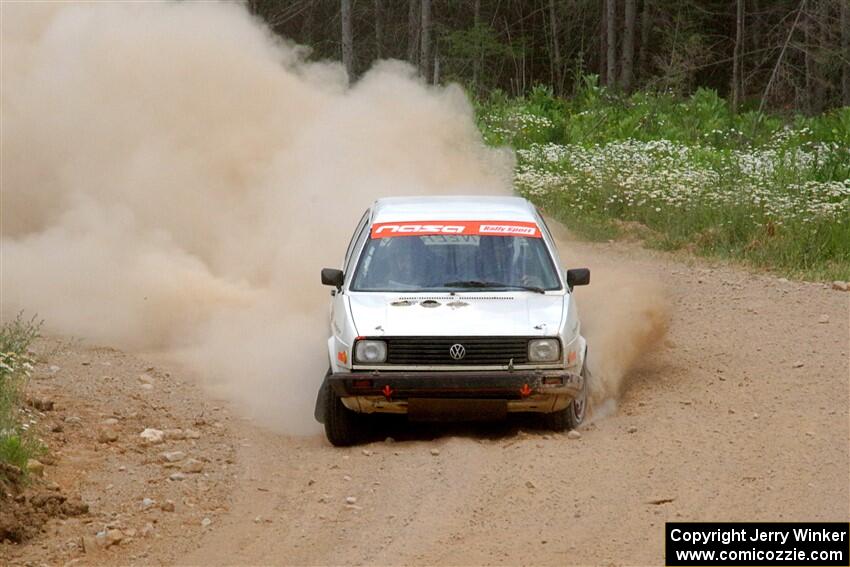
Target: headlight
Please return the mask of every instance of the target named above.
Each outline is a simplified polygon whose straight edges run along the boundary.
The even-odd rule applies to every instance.
[[[361,340],[356,343],[355,348],[355,359],[357,362],[370,363],[380,363],[386,361],[387,350],[385,341],[369,340]]]
[[[548,338],[550,339],[535,339],[528,342],[528,358],[530,362],[553,362],[557,361],[560,355],[560,345],[557,339]]]

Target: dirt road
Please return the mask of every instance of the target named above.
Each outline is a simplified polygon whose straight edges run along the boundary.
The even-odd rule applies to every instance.
[[[159,529],[158,539],[111,547],[97,556],[77,555],[82,563],[277,564],[633,564],[663,564],[663,524],[669,520],[781,521],[786,520],[846,520],[850,514],[848,396],[850,295],[821,284],[798,283],[651,252],[631,244],[567,244],[561,254],[572,265],[588,265],[595,275],[626,272],[663,281],[671,309],[670,333],[657,349],[645,352],[627,377],[627,386],[616,412],[585,427],[579,440],[548,433],[523,420],[497,425],[434,427],[394,427],[385,433],[395,438],[348,449],[332,449],[321,437],[293,438],[260,429],[237,416],[226,422],[220,451],[235,450],[227,477],[221,479],[223,504],[206,503],[215,513],[208,528],[198,524],[198,513],[170,529]],[[212,459],[207,470],[221,469],[222,460]]]

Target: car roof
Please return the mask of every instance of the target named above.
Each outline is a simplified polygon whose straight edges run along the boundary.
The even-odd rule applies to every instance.
[[[461,220],[505,220],[537,222],[534,206],[524,198],[518,197],[472,196],[423,196],[421,197],[397,197],[378,199],[372,206],[372,223],[418,221]]]

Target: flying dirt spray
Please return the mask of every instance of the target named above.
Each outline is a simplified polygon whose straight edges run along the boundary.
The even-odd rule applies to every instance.
[[[305,50],[275,37],[239,4],[188,3],[2,4],[2,308],[4,319],[22,308],[45,318],[51,331],[138,350],[163,350],[181,359],[219,393],[231,397],[261,421],[292,434],[316,431],[311,414],[318,383],[326,368],[327,290],[318,285],[319,268],[338,265],[354,225],[371,200],[384,195],[498,193],[510,192],[512,154],[484,147],[474,123],[471,107],[460,87],[425,87],[407,64],[381,61],[350,88],[339,64],[304,61]]]

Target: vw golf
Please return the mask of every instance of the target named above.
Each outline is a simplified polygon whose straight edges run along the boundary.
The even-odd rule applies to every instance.
[[[577,427],[586,416],[589,373],[586,366],[587,344],[581,333],[573,287],[589,284],[590,274],[586,268],[563,269],[553,239],[541,215],[527,200],[515,197],[418,197],[378,199],[363,215],[348,246],[341,269],[322,269],[321,282],[331,287],[330,334],[327,343],[329,368],[320,389],[314,414],[334,446],[355,444],[362,429],[362,414],[382,413],[403,414],[415,420],[503,418],[509,411],[541,413],[549,427],[559,431]]]

